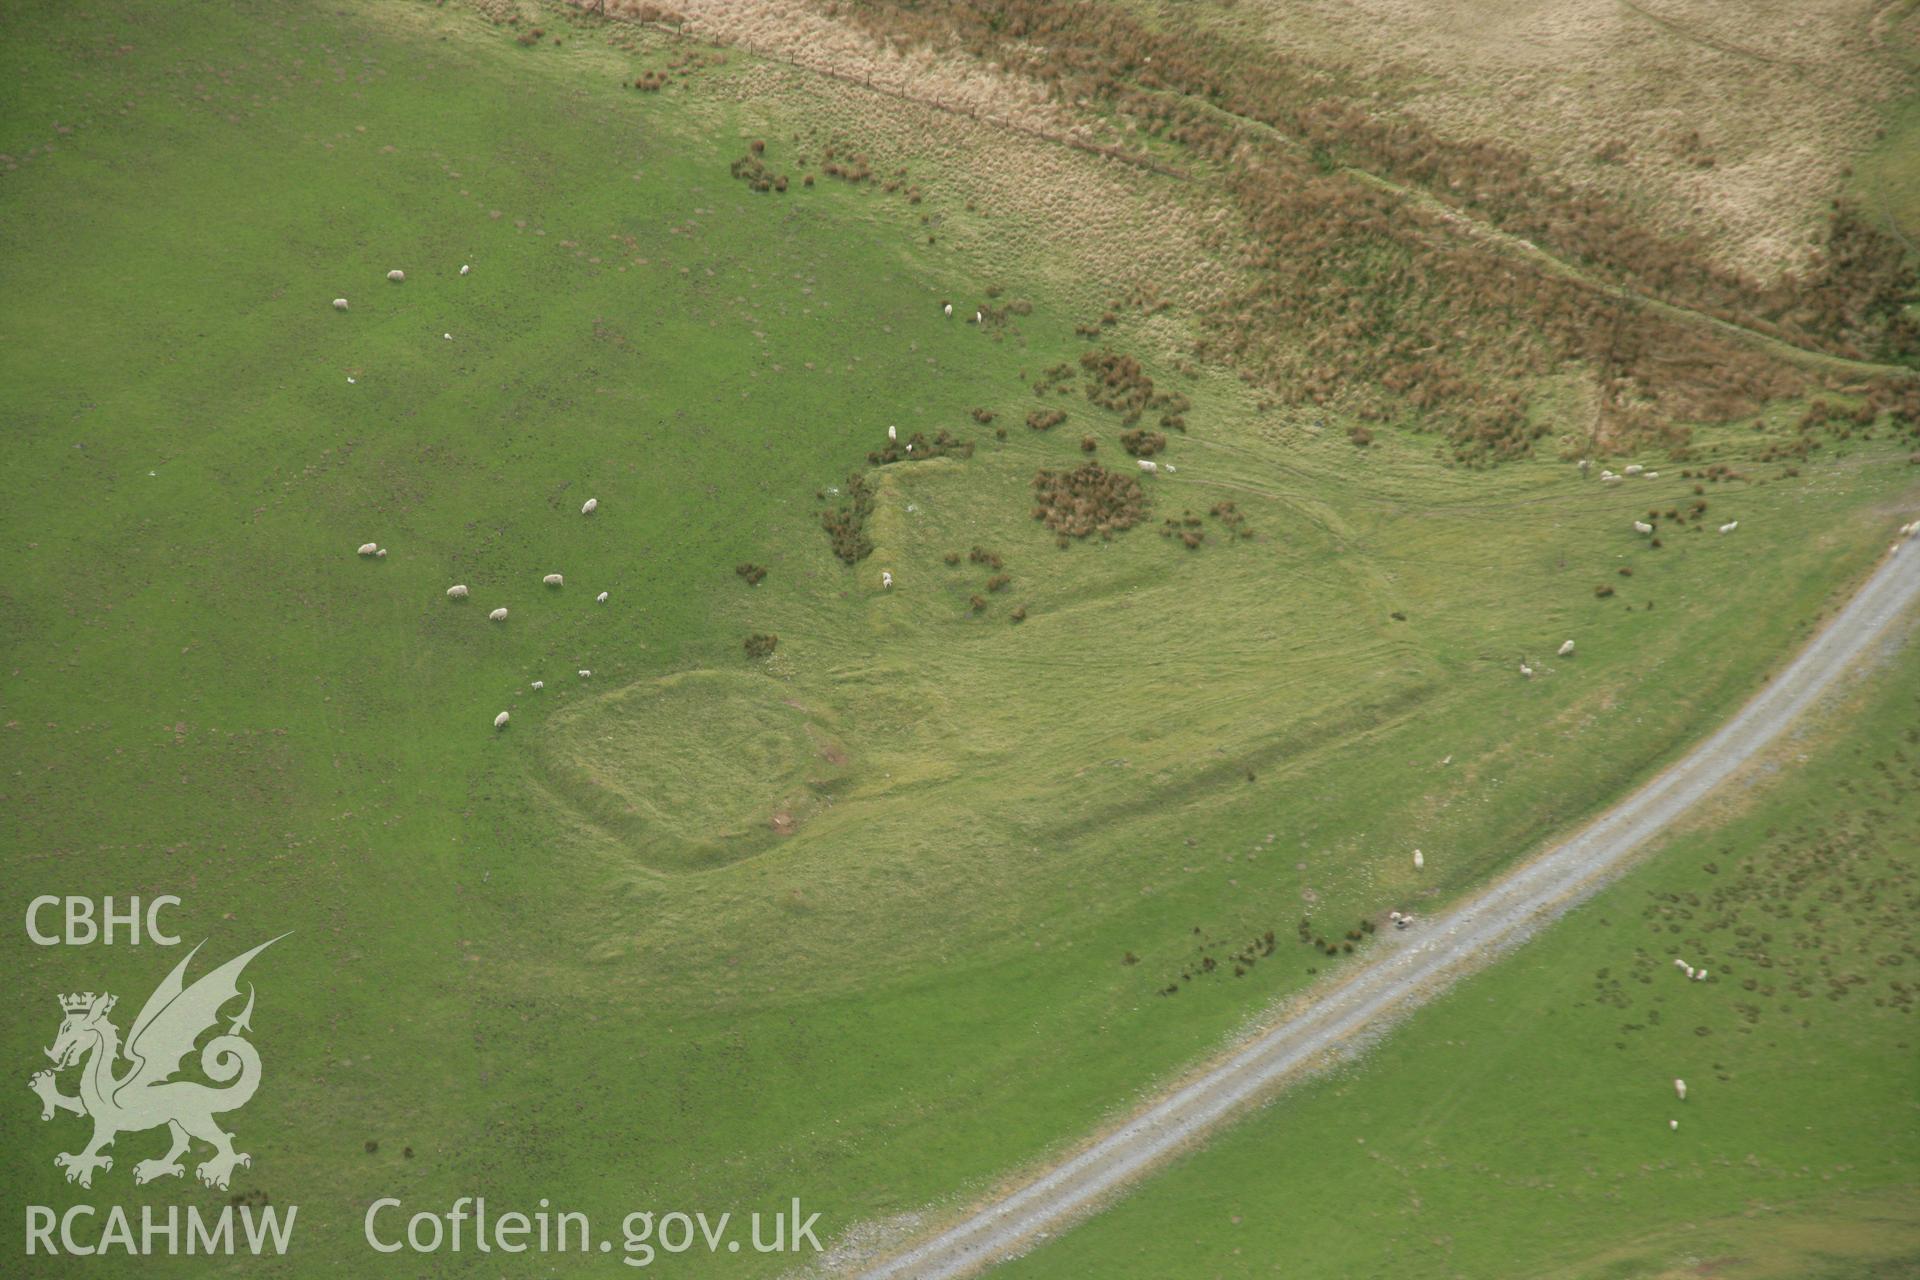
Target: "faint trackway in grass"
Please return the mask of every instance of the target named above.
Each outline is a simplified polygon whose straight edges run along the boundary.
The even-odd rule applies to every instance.
[[[1608,293],[1679,323],[1709,327],[1726,336],[1786,361],[1825,372],[1855,376],[1914,373],[1906,366],[1853,359],[1807,348],[1728,320],[1651,296],[1627,285],[1594,279],[1586,270],[1520,237],[1466,214],[1433,194],[1355,166],[1342,164],[1339,171],[1423,206],[1460,231],[1492,243],[1550,273],[1599,292]],[[876,83],[871,77],[848,73],[749,41],[732,41],[713,33],[693,32],[659,22],[636,22],[675,37],[741,49],[752,56],[836,80],[886,96],[957,115],[988,125],[1117,161],[1181,181],[1191,181],[1191,174],[1148,154],[1070,134],[1038,128],[900,88]],[[1188,95],[1158,91],[1301,150],[1306,144],[1261,120],[1232,112]]]
[[[1882,643],[1895,644],[1894,624],[1920,597],[1920,539],[1888,555],[1855,595],[1788,665],[1718,731],[1571,837],[1443,913],[1422,920],[1412,932],[1380,937],[1368,958],[1337,982],[1293,1003],[1274,1025],[1253,1035],[1226,1058],[1147,1105],[1092,1143],[933,1236],[862,1272],[864,1280],[942,1280],[969,1275],[1024,1252],[1097,1208],[1143,1174],[1301,1074],[1354,1048],[1600,890],[1628,866],[1633,854],[1782,736],[1801,714]]]
[[[1663,300],[1626,285],[1596,279],[1584,269],[1529,241],[1467,214],[1428,191],[1403,184],[1360,167],[1340,163],[1338,171],[1424,207],[1458,231],[1497,246],[1547,272],[1601,293],[1608,293],[1680,323],[1704,327],[1789,362],[1830,373],[1863,376],[1914,373],[1907,366],[1859,360],[1806,348],[1720,317]],[[1187,96],[1170,94],[1235,124],[1252,130],[1302,152],[1306,144],[1265,122]]]

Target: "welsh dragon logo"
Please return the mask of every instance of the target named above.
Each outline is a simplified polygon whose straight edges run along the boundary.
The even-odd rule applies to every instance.
[[[172,1143],[163,1157],[138,1161],[133,1171],[136,1184],[185,1173],[180,1160],[195,1138],[215,1148],[213,1156],[196,1167],[198,1180],[211,1188],[227,1189],[234,1168],[252,1163],[213,1118],[246,1105],[262,1078],[259,1053],[242,1034],[249,1031],[255,996],[249,983],[245,1008],[199,1050],[200,1071],[221,1088],[175,1077],[202,1035],[219,1024],[221,1008],[239,996],[239,979],[248,962],[280,938],[274,938],[233,959],[187,986],[183,977],[199,946],[177,965],[143,1005],[122,1047],[119,1031],[108,1018],[117,1001],[111,994],[87,992],[59,997],[64,1017],[54,1043],[46,1052],[56,1065],[34,1075],[28,1083],[43,1103],[42,1120],[51,1120],[58,1110],[93,1118],[94,1136],[81,1152],[57,1154],[54,1164],[66,1170],[66,1180],[90,1188],[94,1170],[111,1171],[113,1161],[104,1151],[120,1134],[167,1126]],[[80,1066],[78,1096],[59,1093],[56,1074]],[[118,1075],[115,1068],[123,1056],[131,1066]]]

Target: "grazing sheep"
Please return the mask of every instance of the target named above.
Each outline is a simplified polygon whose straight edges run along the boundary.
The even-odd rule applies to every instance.
[[[1138,459],[1137,463],[1141,471],[1148,473],[1156,473],[1158,470],[1158,466],[1154,461],[1147,459]]]
[[[893,578],[890,571],[883,571],[881,578],[881,584],[884,589],[890,589],[893,584]]]
[[[443,332],[443,339],[451,341],[452,337],[450,333]]]
[[[391,282],[397,283],[404,282],[405,278],[404,270],[395,269],[388,272],[386,278]]]
[[[1683,969],[1689,969],[1690,967],[1686,961],[1682,958],[1676,957],[1673,962],[1675,967]]]
[[[1581,458],[1577,464],[1578,469],[1583,476],[1589,473],[1591,466],[1591,459]]]
[[[1703,967],[1694,975],[1694,980],[1699,981],[1706,981],[1709,975],[1709,971]]]
[[[1569,638],[1561,645],[1557,651],[1557,656],[1565,657],[1572,656],[1575,652],[1575,641]]]
[[[1642,535],[1650,535],[1653,531],[1653,526],[1645,521],[1635,520],[1632,526],[1635,532]]]
[[[1641,475],[1645,469],[1639,464],[1629,464],[1623,468],[1623,473],[1629,477]]]
[[[596,597],[596,603],[605,604],[609,597],[608,591],[601,591]]]
[[[1601,479],[1604,483],[1613,484],[1617,484],[1623,482],[1623,477],[1619,475],[1611,473],[1603,473]]]
[[[508,608],[502,607],[491,611],[488,616],[491,621],[499,622],[507,619],[508,615]]]
[[[342,297],[333,299],[331,306],[335,309],[343,312],[349,310],[349,303],[346,298]]]
[[[953,313],[953,309],[951,303],[943,304],[943,313],[945,317],[950,319]]]
[[[584,516],[592,514],[597,510],[598,502],[597,498],[590,498],[582,505],[581,512]]]
[[[1692,966],[1688,965],[1683,968],[1684,973],[1687,979],[1692,980],[1696,976],[1696,971]]]
[[[470,266],[466,264],[463,264],[460,269],[459,274],[462,276],[466,276],[470,271]]]
[[[378,558],[386,558],[388,553],[386,548],[380,548],[376,550],[375,555]]]
[[[551,573],[544,576],[542,581],[545,586],[556,587],[564,585],[563,575],[556,573]]]
[[[1684,1102],[1687,1095],[1687,1086],[1683,1079],[1676,1078],[1673,1082],[1674,1088],[1678,1099]]]
[[[1658,479],[1660,473],[1657,471],[1649,471],[1644,473],[1644,478],[1651,480]]]
[[[446,593],[450,599],[463,600],[469,597],[469,588],[463,584],[456,584],[448,589]]]
[[[1412,859],[1414,868],[1421,871],[1424,867],[1424,855],[1420,849],[1416,848],[1413,852]]]
[[[1523,661],[1519,667],[1519,672],[1523,677],[1531,679],[1535,672],[1528,664]]]
[[[590,669],[580,669],[577,674],[581,679],[589,678],[593,675]]]
[[[357,554],[364,557],[374,556],[379,549],[376,543],[370,542],[359,546]]]
[[[508,724],[510,717],[508,711],[502,711],[494,719],[493,724],[496,729],[504,728]]]
[[[887,429],[887,435],[890,442],[897,442],[897,429],[895,425],[890,425]]]
[[[1677,1131],[1680,1122],[1676,1119],[1670,1119],[1669,1124],[1670,1130]]]
[[[536,691],[544,689],[544,681],[540,680],[531,681],[531,688]]]
[[[1736,520],[1719,526],[1718,532],[1722,534],[1727,534],[1735,531],[1738,527],[1739,522]]]

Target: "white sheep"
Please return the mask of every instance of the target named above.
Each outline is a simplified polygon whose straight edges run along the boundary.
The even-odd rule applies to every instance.
[[[945,317],[950,319],[953,313],[953,309],[952,304],[948,303],[943,305],[943,313]]]
[[[1650,523],[1643,521],[1635,520],[1632,526],[1635,532],[1642,535],[1650,535],[1653,531],[1653,527]]]
[[[1704,967],[1697,971],[1693,978],[1697,981],[1707,981],[1710,972]]]
[[[977,325],[983,324],[983,313],[977,309],[973,322]]]
[[[590,498],[582,505],[581,512],[584,515],[591,515],[597,510],[598,502],[597,498]]]
[[[1529,679],[1533,677],[1534,671],[1528,664],[1523,661],[1519,667],[1519,673],[1525,678]]]
[[[1677,1131],[1680,1122],[1676,1119],[1670,1119],[1669,1124],[1671,1131]]]
[[[1561,645],[1557,651],[1557,656],[1565,657],[1572,656],[1575,652],[1575,641],[1569,638]]]
[[[1687,1095],[1687,1087],[1684,1079],[1676,1078],[1673,1082],[1674,1088],[1678,1099],[1684,1102]]]
[[[601,591],[596,597],[596,603],[601,604],[605,604],[608,600],[610,594],[606,591]]]
[[[881,584],[883,589],[890,589],[893,584],[893,578],[890,571],[883,571],[881,578]]]
[[[404,282],[406,277],[404,271],[397,269],[388,271],[386,277],[390,282],[399,283]]]
[[[446,593],[450,599],[463,600],[469,597],[469,588],[463,584],[456,584],[448,589]]]
[[[1641,475],[1645,469],[1639,464],[1629,464],[1623,468],[1623,473],[1629,477]]]
[[[1735,531],[1738,527],[1739,522],[1736,520],[1719,526],[1718,532],[1721,534],[1727,534]]]
[[[580,678],[584,679],[592,677],[592,671],[588,669],[580,669],[577,673]]]
[[[1623,477],[1609,472],[1602,475],[1601,479],[1603,483],[1612,484],[1617,484],[1623,482]]]
[[[1682,968],[1687,979],[1691,980],[1695,978],[1696,974],[1696,969],[1689,965]]]
[[[489,620],[499,622],[506,620],[508,616],[508,609],[504,607],[493,609],[489,614]]]
[[[556,573],[551,573],[544,576],[542,580],[543,584],[550,587],[556,587],[564,585],[563,575]]]
[[[459,270],[459,274],[462,276],[468,275],[470,271],[470,266],[464,263]]]
[[[1675,967],[1683,969],[1690,969],[1690,967],[1684,958],[1676,957],[1673,962]]]
[[[1651,480],[1658,479],[1660,473],[1657,471],[1648,471],[1644,473],[1644,478]]]
[[[536,691],[544,689],[544,680],[535,680],[531,682],[531,688]]]
[[[332,299],[332,307],[339,311],[347,311],[349,308],[349,302],[345,297]]]
[[[364,557],[374,556],[377,552],[379,548],[377,543],[369,542],[360,546],[357,550],[357,554]]]
[[[1424,866],[1424,856],[1421,850],[1417,848],[1413,851],[1412,859],[1415,870],[1423,870]]]
[[[1147,459],[1138,459],[1137,462],[1141,471],[1148,473],[1154,473],[1158,471],[1158,466],[1154,461]]]
[[[509,722],[510,717],[508,711],[502,711],[494,719],[493,724],[496,729],[504,728]]]
[[[887,429],[887,436],[890,442],[897,441],[897,428],[893,425],[889,425]]]
[[[388,554],[387,549],[383,548],[378,548],[375,553],[375,557],[385,559]]]

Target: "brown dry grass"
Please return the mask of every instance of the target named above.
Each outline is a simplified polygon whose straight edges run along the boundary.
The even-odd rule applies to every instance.
[[[1405,113],[1456,139],[1494,139],[1521,149],[1556,179],[1619,196],[1670,229],[1698,236],[1728,265],[1761,277],[1802,265],[1819,231],[1824,210],[1851,160],[1869,144],[1887,103],[1913,86],[1876,45],[1873,20],[1883,0],[1494,0],[1463,5],[1416,0],[1247,0],[1214,16],[1244,40],[1347,67],[1359,78],[1396,85]]]

